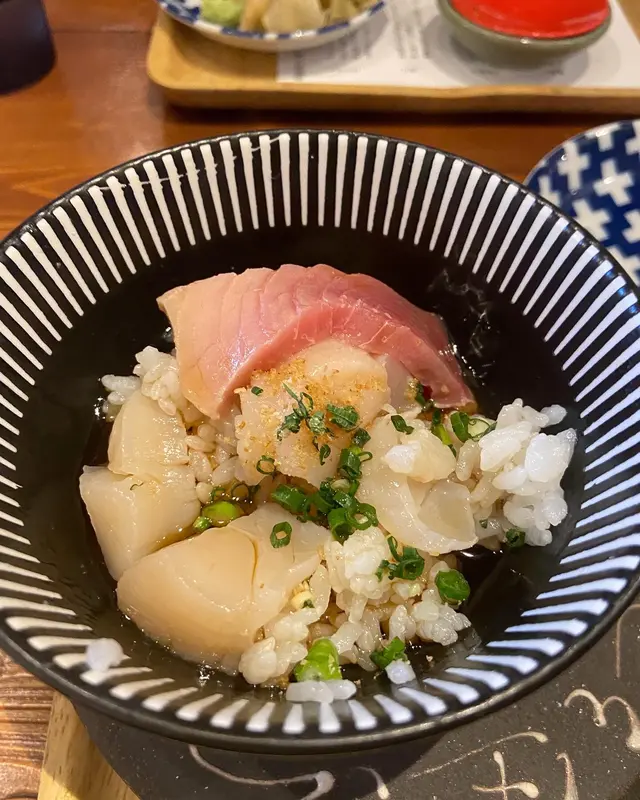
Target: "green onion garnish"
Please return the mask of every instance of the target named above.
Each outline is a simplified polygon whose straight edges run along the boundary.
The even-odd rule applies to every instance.
[[[325,423],[325,415],[323,411],[316,411],[307,420],[307,424],[312,433],[316,436],[322,435],[330,432]]]
[[[380,564],[375,574],[379,581],[381,581],[386,570],[388,572],[391,565],[389,561],[385,559]]]
[[[374,525],[378,525],[377,513],[374,507],[368,504],[357,503],[356,508],[347,510],[347,520],[352,526],[358,530],[365,530]]]
[[[359,419],[359,414],[353,406],[346,406],[342,407],[331,404],[327,404],[327,410],[330,415],[329,422],[347,431],[353,430],[357,426]]]
[[[352,527],[347,520],[347,511],[342,508],[333,508],[327,516],[328,523],[333,537],[342,544],[347,540],[353,531]]]
[[[505,532],[505,542],[510,549],[516,549],[522,547],[525,543],[525,531],[517,528],[511,528]]]
[[[479,522],[480,526],[484,529],[486,529],[488,524],[488,517],[487,519],[481,520]]]
[[[436,586],[443,601],[452,605],[457,605],[467,600],[470,594],[470,587],[464,576],[456,569],[439,571],[435,579]]]
[[[354,432],[352,439],[352,445],[362,448],[371,438],[370,434],[366,430],[359,428]]]
[[[256,464],[256,470],[260,473],[264,475],[273,475],[276,471],[274,458],[267,455],[262,455]],[[266,467],[267,468],[263,467],[263,462]]]
[[[415,398],[419,405],[422,407],[423,411],[427,411],[434,407],[434,402],[432,399],[432,392],[430,388],[418,382],[415,391]]]
[[[455,411],[450,414],[450,420],[454,433],[460,442],[465,442],[470,438],[469,429],[469,424],[470,420],[469,415],[464,412]]]
[[[384,670],[388,665],[397,660],[407,660],[405,649],[405,645],[400,639],[396,637],[386,646],[380,650],[375,651],[369,656],[373,662],[380,670]]]
[[[321,466],[323,466],[331,453],[331,447],[327,444],[323,444],[320,448],[319,453],[319,457]]]
[[[258,396],[263,393],[263,389],[259,387],[256,386],[251,389],[252,394]]]
[[[397,431],[402,433],[409,434],[415,430],[414,427],[408,425],[402,416],[398,415],[391,415],[391,421],[394,427]]]
[[[204,516],[198,516],[194,522],[192,526],[195,531],[199,533],[203,532],[210,528],[214,526],[211,520]]]
[[[491,423],[481,417],[470,417],[468,426],[469,438],[476,442],[492,431],[496,429],[496,423]]]
[[[431,428],[431,432],[456,455],[455,449],[453,446],[451,438],[447,430],[442,422],[442,413],[439,409],[435,409],[433,413]]]
[[[239,505],[228,500],[219,500],[215,502],[207,505],[202,510],[202,516],[208,519],[213,527],[224,527],[234,520],[241,517],[245,514]]]
[[[339,655],[335,645],[330,639],[325,638],[314,641],[305,658],[297,664],[294,670],[295,679],[299,682],[309,680],[325,681],[332,680],[340,680],[342,676],[339,664]]]
[[[415,548],[411,547],[405,546],[402,554],[399,553],[397,540],[393,537],[388,537],[387,542],[392,555],[397,563],[389,565],[389,573],[391,578],[395,578],[409,580],[415,580],[422,575],[425,567],[425,563],[424,559]]]
[[[291,540],[292,530],[292,525],[288,522],[284,521],[275,525],[272,530],[270,540],[272,547],[277,549],[289,545]]]
[[[302,607],[305,608],[315,608],[314,602],[312,600],[308,599],[303,603]]]
[[[280,442],[284,432],[299,433],[302,421],[302,419],[296,411],[295,411],[285,416],[283,424],[280,427],[277,432],[277,437]]]
[[[361,478],[361,448],[355,447],[346,448],[341,451],[338,466],[338,473],[344,477],[352,480]]]
[[[319,514],[327,515],[332,508],[332,502],[324,497],[324,496],[320,490],[308,496],[309,503],[316,508]]]
[[[294,515],[299,515],[305,513],[309,507],[309,498],[303,491],[295,487],[282,484],[273,491],[270,496],[273,501],[279,504],[288,511]]]
[[[218,499],[220,499],[226,496],[226,491],[224,486],[219,485],[212,488],[210,499],[210,503],[214,502]]]

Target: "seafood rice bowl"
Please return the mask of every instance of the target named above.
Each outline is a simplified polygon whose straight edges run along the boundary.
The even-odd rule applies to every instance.
[[[345,699],[356,693],[356,684],[343,678],[341,666],[355,665],[368,672],[383,671],[396,685],[413,681],[412,644],[422,641],[451,646],[470,622],[463,610],[471,592],[457,554],[477,545],[493,550],[547,545],[568,512],[561,483],[577,440],[575,429],[561,426],[567,412],[553,403],[537,411],[516,398],[492,419],[482,414],[456,360],[443,320],[410,304],[378,280],[364,275],[346,275],[331,267],[285,265],[276,270],[251,268],[240,275],[227,273],[173,289],[158,299],[172,326],[176,348],[166,354],[149,345],[138,354],[132,376],[104,375],[106,419],[113,421],[106,465],[85,467],[79,486],[117,590],[120,609],[147,634],[183,657],[242,677],[249,683],[282,687],[292,701]]]

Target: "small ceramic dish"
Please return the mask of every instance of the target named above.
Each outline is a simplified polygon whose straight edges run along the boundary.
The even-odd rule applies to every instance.
[[[412,143],[364,134],[314,131],[268,131],[184,144],[123,164],[66,193],[24,223],[0,245],[0,483],[0,646],[19,662],[72,699],[129,724],[187,742],[231,750],[281,754],[354,751],[444,731],[511,702],[551,678],[586,650],[628,605],[640,583],[638,420],[640,300],[633,284],[588,234],[553,206],[516,183],[461,158]],[[104,463],[109,425],[96,411],[103,403],[100,375],[130,373],[135,353],[150,343],[166,351],[172,346],[156,298],[172,287],[215,274],[287,263],[326,263],[379,278],[419,306],[444,316],[463,362],[478,378],[476,397],[488,415],[517,396],[538,409],[553,402],[568,408],[567,424],[579,432],[578,446],[563,482],[569,512],[548,546],[496,553],[486,549],[466,557],[473,595],[465,610],[474,626],[451,648],[426,643],[411,654],[417,679],[399,688],[383,676],[357,670],[358,696],[332,704],[290,703],[283,693],[190,664],[147,638],[118,610],[114,587],[80,498],[78,479],[84,463]],[[86,665],[86,646],[97,638],[117,639],[127,657],[122,665],[97,673]]]
[[[526,178],[526,185],[575,219],[606,247],[613,256],[627,271],[636,283],[640,283],[640,120],[616,122],[595,128],[569,139],[542,158]]]
[[[335,42],[357,31],[384,9],[385,4],[384,0],[379,0],[361,13],[347,21],[337,23],[313,30],[304,30],[283,34],[242,31],[236,28],[222,26],[204,20],[201,15],[200,0],[156,0],[161,8],[173,18],[186,25],[211,40],[236,48],[267,53],[282,53],[306,50]]]
[[[458,12],[450,0],[437,0],[440,12],[449,25],[454,36],[461,45],[485,61],[495,61],[516,66],[528,66],[553,59],[560,58],[589,47],[602,37],[608,29],[611,21],[610,10],[604,22],[594,29],[580,35],[561,37],[544,37],[509,35],[475,23]]]

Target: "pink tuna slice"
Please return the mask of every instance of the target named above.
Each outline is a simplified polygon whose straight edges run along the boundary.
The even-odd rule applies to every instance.
[[[182,391],[199,410],[215,419],[232,403],[234,390],[249,384],[253,371],[271,369],[313,344],[329,338],[338,338],[373,355],[387,355],[400,362],[416,378],[431,389],[434,401],[441,407],[463,407],[473,403],[473,395],[465,384],[442,320],[438,316],[419,309],[380,281],[363,274],[346,274],[325,264],[312,267],[285,265],[276,270],[264,268],[250,269],[239,275],[226,273],[170,290],[157,300],[173,326]]]

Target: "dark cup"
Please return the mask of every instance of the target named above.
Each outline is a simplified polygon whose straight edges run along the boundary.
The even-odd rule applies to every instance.
[[[7,93],[31,84],[43,77],[51,70],[55,61],[55,53],[45,10],[41,0],[0,0],[0,94]]]

